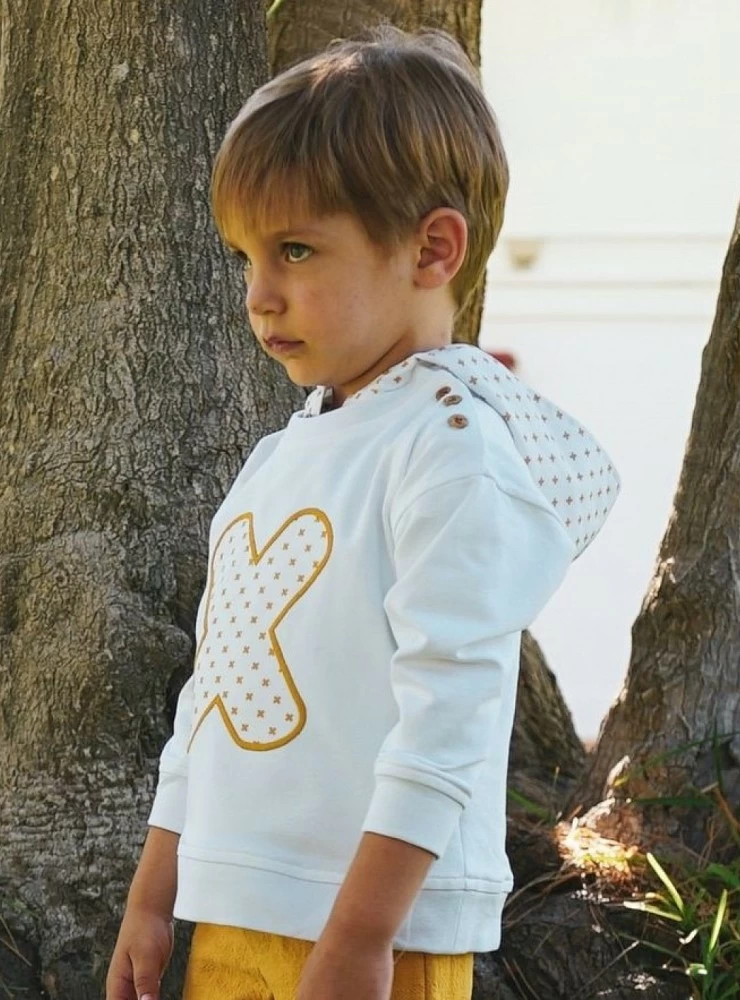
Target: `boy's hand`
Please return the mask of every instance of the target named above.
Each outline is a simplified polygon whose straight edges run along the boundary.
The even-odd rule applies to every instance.
[[[393,980],[393,950],[391,941],[371,942],[364,941],[357,943],[325,932],[316,943],[304,967],[297,994],[297,1000],[390,1000]]]
[[[174,942],[174,931],[172,921],[151,911],[134,908],[126,911],[111,961],[106,982],[106,1000],[160,1000],[159,983],[171,956]]]

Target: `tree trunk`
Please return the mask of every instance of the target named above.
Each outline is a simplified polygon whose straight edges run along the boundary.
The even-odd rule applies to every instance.
[[[174,696],[191,667],[191,627],[206,574],[208,522],[250,448],[260,436],[282,424],[303,397],[254,346],[247,332],[238,276],[228,264],[208,217],[209,166],[227,124],[248,94],[268,76],[264,14],[261,1],[120,4],[107,0],[11,0],[0,17],[0,214],[0,427],[0,841],[2,853],[0,916],[38,952],[48,995],[69,1000],[98,997],[129,881],[143,838],[159,753],[168,734]]]
[[[359,34],[383,21],[387,21],[406,31],[415,31],[425,27],[444,29],[458,40],[475,66],[480,66],[481,0],[370,0],[284,0],[277,4],[270,0],[275,12],[269,18],[268,42],[270,70],[273,75],[285,68],[324,49],[331,40]],[[485,288],[484,275],[456,320],[453,340],[477,345],[479,335]]]
[[[539,645],[528,632],[523,635],[516,709],[509,760],[508,785],[510,796],[510,814],[514,815],[528,807],[521,797],[547,811],[554,817],[561,812],[565,801],[583,769],[586,757],[584,746],[575,732],[571,715],[558,687],[555,676],[547,665]]]
[[[592,807],[582,821],[603,833],[646,845],[679,838],[697,853],[712,839],[715,856],[720,857],[724,846],[733,851],[729,831],[740,811],[740,495],[740,212],[725,261],[714,325],[704,355],[691,432],[670,521],[661,546],[655,575],[633,630],[633,649],[625,686],[604,722],[588,770],[574,792],[570,805]],[[669,806],[639,802],[665,796],[685,798],[687,802]],[[719,810],[705,807],[719,804],[727,819],[713,829]],[[702,799],[705,809],[690,803]]]

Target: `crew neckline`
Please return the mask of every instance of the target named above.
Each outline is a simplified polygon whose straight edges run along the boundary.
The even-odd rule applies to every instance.
[[[300,440],[310,438],[323,438],[343,433],[362,425],[371,423],[414,404],[422,393],[428,393],[429,387],[425,379],[418,381],[411,376],[401,384],[394,384],[393,391],[379,391],[363,397],[357,405],[347,405],[347,401],[339,408],[322,412],[316,416],[307,416],[304,410],[298,411],[292,415],[285,429],[285,440]],[[411,374],[420,371],[420,366],[414,365],[408,367]]]
[[[333,396],[333,386],[318,385],[309,395],[300,414],[302,418],[322,417],[362,402],[367,403],[377,396],[404,388],[410,381],[421,359],[431,360],[437,355],[452,353],[461,348],[468,348],[472,345],[460,344],[449,344],[439,348],[416,352],[379,375],[370,383],[347,398],[340,407],[328,409],[327,406],[332,406]]]

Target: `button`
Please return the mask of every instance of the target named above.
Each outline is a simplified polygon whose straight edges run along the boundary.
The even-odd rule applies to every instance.
[[[436,393],[436,399],[440,400],[449,393],[451,392],[451,386],[442,386]]]
[[[458,404],[462,401],[462,396],[455,394],[445,397],[442,401],[445,406],[450,406]]]
[[[468,419],[461,414],[454,414],[448,419],[448,423],[450,427],[461,429],[468,425]]]

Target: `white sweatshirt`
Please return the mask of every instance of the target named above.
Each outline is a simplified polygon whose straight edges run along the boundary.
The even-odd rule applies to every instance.
[[[569,564],[599,529],[618,492],[618,480],[608,458],[585,430],[477,348],[455,345],[409,358],[335,410],[321,413],[325,392],[319,388],[282,431],[259,442],[212,522],[207,587],[198,613],[195,672],[180,694],[173,735],[162,753],[159,785],[149,823],[180,833],[176,916],[187,920],[239,926],[310,940],[319,938],[364,830],[412,843],[436,855],[422,889],[394,941],[395,948],[433,953],[489,951],[499,947],[502,908],[513,881],[505,850],[507,764],[517,685],[520,637],[559,585]]]

